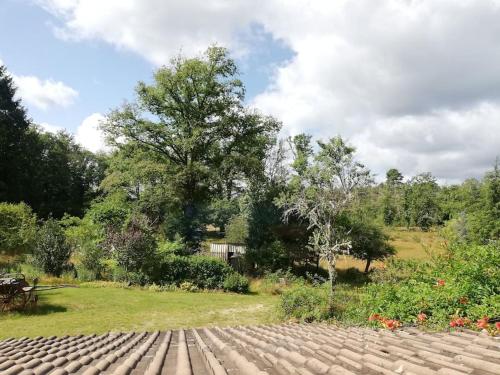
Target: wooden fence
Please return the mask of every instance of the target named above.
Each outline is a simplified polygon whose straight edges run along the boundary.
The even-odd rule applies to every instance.
[[[212,243],[210,246],[210,255],[225,260],[227,263],[232,255],[238,254],[240,255],[245,254],[246,249],[245,246],[233,244],[223,244]]]

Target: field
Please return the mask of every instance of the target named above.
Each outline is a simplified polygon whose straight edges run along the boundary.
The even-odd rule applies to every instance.
[[[35,314],[12,313],[0,316],[0,338],[27,336],[102,333],[108,331],[146,331],[218,325],[222,326],[244,324],[255,324],[275,321],[274,314],[274,307],[277,297],[257,294],[241,295],[229,293],[192,293],[179,291],[159,292],[136,289],[126,289],[113,287],[99,288],[80,287],[54,290],[41,294],[40,306]]]
[[[430,231],[426,232],[418,230],[408,230],[405,228],[395,228],[388,231],[388,235],[390,236],[390,242],[397,252],[395,257],[401,259],[423,259],[428,258],[430,253],[438,253],[443,250],[442,244],[442,240],[436,231]],[[342,256],[337,263],[337,269],[344,270],[353,267],[362,271],[364,270],[365,262],[360,260],[356,260],[349,256]],[[371,267],[380,267],[384,262],[373,262]]]

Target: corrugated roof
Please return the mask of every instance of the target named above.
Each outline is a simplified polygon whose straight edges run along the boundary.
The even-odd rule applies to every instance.
[[[323,324],[283,324],[225,328],[210,328],[147,333],[108,333],[103,335],[23,338],[0,341],[0,374],[124,374],[231,375],[298,374],[302,375],[319,374],[338,374],[342,375],[363,374],[417,374],[421,375],[500,374],[500,339],[468,330],[446,333],[428,333],[415,329],[406,329],[393,332],[372,330],[365,328],[340,328]]]

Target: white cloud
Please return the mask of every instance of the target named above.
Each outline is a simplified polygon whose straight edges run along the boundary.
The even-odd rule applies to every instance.
[[[424,115],[389,117],[381,118],[375,121],[373,125],[352,136],[351,140],[358,148],[359,157],[383,178],[388,169],[394,167],[404,170],[408,177],[422,172],[431,171],[444,182],[456,182],[463,178],[482,175],[486,169],[492,169],[495,157],[500,154],[500,103],[480,103],[471,108],[457,111],[440,110]]]
[[[347,137],[358,146],[360,154],[376,172],[382,174],[385,168],[397,166],[406,174],[429,170],[443,179],[449,180],[481,175],[491,164],[499,152],[500,121],[500,1],[450,0],[316,0],[198,1],[80,0],[35,0],[61,19],[57,35],[70,39],[93,39],[102,40],[118,48],[136,52],[157,65],[164,64],[181,49],[187,54],[199,53],[214,41],[243,53],[252,46],[244,45],[242,36],[258,24],[274,38],[281,40],[294,52],[294,56],[276,69],[268,88],[253,100],[253,104],[264,112],[273,114],[283,121],[286,133],[309,132],[320,138],[340,134]]]
[[[93,152],[104,151],[109,151],[109,147],[105,144],[105,137],[103,133],[99,128],[100,124],[105,118],[102,114],[98,113],[94,113],[84,119],[77,129],[75,136],[75,140],[85,148]]]
[[[34,76],[13,75],[12,76],[16,85],[18,88],[17,95],[23,99],[26,103],[31,104],[38,108],[45,110],[57,106],[66,107],[72,104],[78,96],[78,92],[74,89],[61,82],[50,79],[46,80],[42,80]]]
[[[60,131],[64,131],[65,129],[65,128],[55,125],[50,124],[45,122],[43,122],[39,124],[42,128],[44,131],[55,134],[59,132]]]
[[[58,0],[34,0],[39,4],[62,20],[64,25],[55,28],[55,32],[58,37],[71,40],[90,39],[101,39],[119,48],[134,51],[144,56],[156,65],[165,65],[172,56],[182,52],[188,54],[196,54],[205,50],[209,44],[216,43],[231,47],[239,53],[244,53],[245,49],[239,42],[241,35],[252,25],[254,11],[258,4],[244,0],[216,0],[206,1],[190,0],[176,1],[154,0],[143,1],[119,0],[72,0],[68,1]]]

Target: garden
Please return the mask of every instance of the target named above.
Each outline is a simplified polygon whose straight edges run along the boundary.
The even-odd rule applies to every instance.
[[[93,153],[80,147],[68,133],[49,134],[31,121],[15,94],[14,82],[3,66],[0,71],[0,94],[10,116],[0,125],[5,128],[0,166],[0,274],[19,273],[42,286],[61,285],[65,287],[40,293],[36,308],[19,309],[2,298],[1,337],[104,332],[108,330],[143,330],[285,321],[325,321],[342,325],[362,325],[392,330],[412,325],[427,329],[452,329],[467,327],[497,335],[500,330],[500,171],[498,160],[482,179],[469,179],[454,185],[439,184],[431,172],[405,178],[395,167],[388,170],[384,179],[378,178],[357,158],[356,149],[340,135],[313,143],[312,135],[302,134],[280,139],[281,122],[245,106],[245,89],[238,76],[238,68],[224,48],[210,47],[202,56],[191,58],[180,56],[156,71],[152,83],[138,82],[134,101],[112,110],[100,126],[108,137],[109,153]],[[246,249],[237,267],[210,255],[211,243],[238,244]]]

